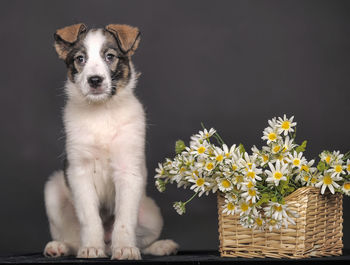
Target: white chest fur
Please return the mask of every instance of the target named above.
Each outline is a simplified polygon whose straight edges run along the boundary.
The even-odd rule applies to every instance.
[[[129,139],[119,139],[131,135],[139,134],[145,126],[144,113],[142,106],[131,91],[121,91],[121,93],[103,104],[80,104],[68,101],[64,113],[64,119],[66,134],[66,145],[67,157],[70,165],[76,165],[87,168],[91,175],[86,177],[93,182],[97,195],[101,204],[105,205],[111,211],[114,207],[115,190],[112,179],[113,169],[113,161],[112,157],[119,145],[114,144],[118,141],[126,142]]]

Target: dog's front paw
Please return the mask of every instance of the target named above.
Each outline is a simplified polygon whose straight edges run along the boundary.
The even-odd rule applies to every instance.
[[[48,243],[47,244],[44,251],[44,255],[47,257],[54,257],[67,256],[69,253],[69,249],[67,245],[65,243],[57,241],[52,241]]]
[[[78,258],[100,258],[107,257],[103,248],[91,247],[82,247],[78,250],[77,257]]]
[[[141,256],[140,251],[137,247],[115,247],[117,248],[112,248],[112,258],[110,259],[127,260],[141,260]]]

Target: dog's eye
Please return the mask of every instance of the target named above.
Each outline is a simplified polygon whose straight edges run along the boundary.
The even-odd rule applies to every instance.
[[[84,64],[85,62],[85,57],[81,55],[80,55],[76,57],[76,61],[80,64]]]
[[[113,54],[110,53],[106,54],[105,58],[107,62],[110,62],[114,60],[116,56]]]

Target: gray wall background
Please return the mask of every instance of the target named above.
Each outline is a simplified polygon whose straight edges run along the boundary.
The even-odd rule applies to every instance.
[[[200,122],[216,128],[228,144],[243,142],[248,147],[262,144],[261,136],[269,118],[285,114],[294,115],[298,125],[298,141],[309,139],[307,158],[313,158],[324,149],[346,151],[350,149],[349,139],[350,31],[350,1],[203,1],[115,1],[0,1],[0,69],[1,83],[0,106],[1,129],[0,228],[0,254],[40,252],[50,237],[43,202],[43,186],[49,174],[54,170],[61,168],[61,154],[63,150],[61,111],[64,104],[63,86],[66,75],[65,66],[57,57],[53,48],[53,34],[57,28],[84,21],[89,27],[99,27],[111,23],[125,23],[139,27],[142,32],[142,41],[133,61],[142,74],[136,92],[146,108],[148,120],[147,149],[147,162],[149,170],[148,193],[158,201],[165,219],[165,226],[162,237],[177,240],[182,250],[205,249],[218,249],[216,197],[211,196],[194,200],[185,216],[178,216],[171,206],[173,201],[187,199],[192,193],[171,186],[163,195],[156,191],[153,180],[154,170],[158,162],[173,155],[174,142],[179,138],[186,140],[200,129]],[[350,249],[350,227],[349,198],[344,198],[344,245]]]

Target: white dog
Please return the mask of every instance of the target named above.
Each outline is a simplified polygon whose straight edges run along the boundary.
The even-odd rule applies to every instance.
[[[44,254],[51,257],[66,255],[76,255],[81,258],[96,258],[111,255],[113,259],[141,259],[140,253],[156,255],[168,255],[176,252],[178,245],[172,240],[157,240],[161,232],[163,221],[158,207],[145,193],[147,173],[145,163],[145,115],[142,105],[134,95],[133,90],[136,84],[138,75],[135,71],[130,58],[139,45],[140,34],[138,29],[127,25],[109,25],[102,29],[87,30],[85,24],[77,24],[57,30],[55,36],[55,47],[59,57],[65,61],[68,69],[68,78],[65,89],[68,98],[64,111],[64,121],[66,136],[66,157],[65,170],[53,173],[45,187],[45,201],[52,239],[45,247]]]

